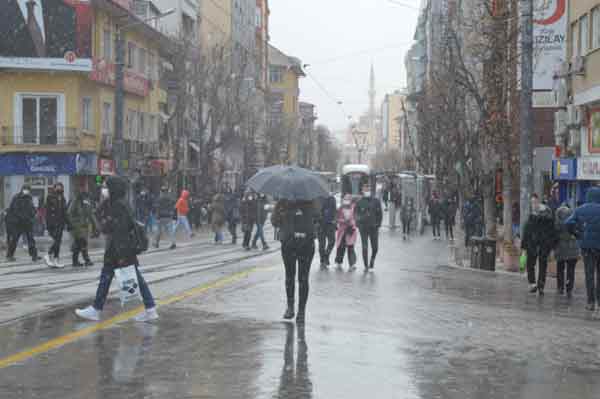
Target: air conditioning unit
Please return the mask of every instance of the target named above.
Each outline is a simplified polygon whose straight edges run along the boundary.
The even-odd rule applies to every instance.
[[[577,128],[581,125],[581,115],[580,108],[572,104],[568,105],[567,105],[566,109],[567,115],[567,125],[568,127]]]
[[[572,74],[581,75],[585,75],[585,57],[581,56],[578,56],[574,58],[572,63],[571,64],[571,72]]]
[[[560,140],[567,131],[567,112],[564,110],[560,110],[555,113],[554,131],[557,142],[560,142]]]
[[[558,107],[566,107],[568,102],[568,93],[567,84],[565,78],[560,78],[556,83],[553,90],[555,99],[555,103],[556,103]]]

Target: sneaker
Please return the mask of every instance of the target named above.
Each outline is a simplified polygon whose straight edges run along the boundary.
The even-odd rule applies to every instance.
[[[544,295],[544,290],[543,288],[539,288],[538,291],[538,295],[541,297],[545,296]]]
[[[537,291],[537,285],[535,284],[531,284],[530,286],[529,293],[536,293]]]
[[[56,268],[56,264],[55,264],[53,259],[52,259],[49,254],[45,255],[44,260],[47,266],[51,268]]]
[[[270,249],[270,247],[269,246],[265,244],[263,247],[263,251],[266,251]]]
[[[259,249],[257,245],[255,244],[253,245],[252,245],[251,249],[254,250],[258,250]]]
[[[153,308],[147,309],[142,313],[136,316],[135,319],[138,322],[149,322],[154,321],[159,319],[159,316],[157,312],[155,307]]]
[[[94,264],[89,258],[87,261],[86,259],[84,266],[86,267],[90,267],[94,266]]]
[[[81,309],[76,309],[75,313],[79,317],[86,320],[93,321],[100,321],[100,311],[96,310],[93,306],[88,306],[87,308]]]
[[[172,250],[176,249],[176,244],[175,243],[171,244],[171,245],[169,249]]]
[[[354,265],[352,265],[349,267],[349,271],[354,271],[356,270],[356,266]]]
[[[57,257],[53,259],[53,263],[55,268],[63,268],[66,267],[62,264],[60,262],[58,257]]]
[[[34,262],[38,262],[42,260],[42,258],[38,256],[34,256],[33,258],[32,256],[32,261]]]
[[[83,267],[83,264],[77,261],[77,262],[72,263],[72,267],[75,268],[79,268]]]
[[[295,315],[294,309],[293,306],[292,307],[288,307],[285,312],[283,316],[284,319],[289,320],[293,319]]]

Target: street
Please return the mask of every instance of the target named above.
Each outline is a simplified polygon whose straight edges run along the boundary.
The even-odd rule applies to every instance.
[[[284,308],[283,270],[278,251],[248,253],[232,246],[216,247],[200,240],[172,252],[163,251],[144,256],[144,272],[159,303],[160,321],[142,325],[130,319],[142,309],[131,307],[122,310],[117,298],[110,299],[101,324],[84,323],[74,317],[75,304],[88,304],[94,293],[99,266],[83,272],[43,270],[39,267],[1,265],[2,281],[0,300],[0,397],[7,398],[357,398],[368,396],[384,398],[595,398],[600,394],[597,318],[584,311],[583,287],[577,287],[573,304],[551,292],[542,299],[527,294],[523,277],[458,269],[447,266],[447,243],[430,241],[429,235],[404,243],[398,233],[383,230],[380,257],[373,274],[346,270],[320,270],[315,259],[311,279],[311,292],[305,329],[281,320]]]

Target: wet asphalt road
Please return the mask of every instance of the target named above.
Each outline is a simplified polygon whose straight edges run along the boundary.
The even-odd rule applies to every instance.
[[[7,356],[38,349],[40,344],[57,342],[77,330],[86,333],[81,336],[0,368],[0,398],[420,398],[600,398],[600,322],[598,315],[584,312],[583,287],[578,287],[572,303],[550,291],[543,300],[527,294],[523,277],[447,268],[448,246],[423,237],[404,244],[397,233],[382,232],[381,253],[374,273],[319,269],[314,261],[306,326],[302,328],[280,320],[284,310],[283,268],[276,252],[249,257],[237,248],[202,245],[147,256],[147,274],[156,297],[168,303],[159,308],[161,318],[156,324],[137,324],[131,321],[110,322],[110,318],[123,312],[116,300],[111,301],[103,318],[109,320],[101,330],[86,332],[90,324],[75,320],[72,306],[41,309],[14,307],[14,301],[0,300],[0,307],[7,304],[23,313],[22,318],[0,324],[0,365]],[[75,292],[70,288],[54,292],[74,300],[88,300],[93,295],[95,270],[89,272],[91,281]],[[46,297],[39,287],[19,290],[16,296]],[[39,316],[27,316],[27,309],[39,312]]]

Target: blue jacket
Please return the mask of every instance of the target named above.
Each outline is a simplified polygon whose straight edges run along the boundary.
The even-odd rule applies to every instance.
[[[564,223],[572,233],[578,237],[579,241],[579,245],[581,249],[600,249],[600,188],[592,188],[587,192],[586,204],[576,209],[572,216]]]

